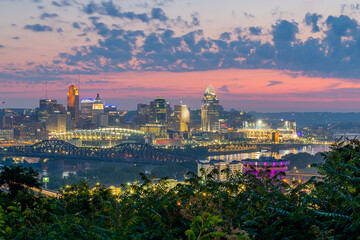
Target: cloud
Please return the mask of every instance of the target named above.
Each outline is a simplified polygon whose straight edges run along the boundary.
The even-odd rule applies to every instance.
[[[318,22],[322,17],[322,15],[314,13],[313,14],[307,13],[304,20],[306,25],[312,27],[312,32],[319,32],[320,30],[319,25],[318,27]]]
[[[80,29],[81,28],[79,24],[80,23],[74,22],[73,22],[72,26],[73,28]]]
[[[200,25],[199,14],[197,13],[193,13],[192,15],[191,13],[192,23],[190,23],[194,26],[198,26]]]
[[[202,71],[221,69],[275,69],[290,73],[311,76],[351,78],[360,79],[360,27],[357,21],[347,16],[328,16],[321,22],[321,15],[316,13],[306,14],[304,22],[300,23],[281,19],[271,25],[271,29],[263,29],[259,27],[250,27],[245,31],[239,27],[231,31],[225,32],[216,37],[206,36],[201,28],[191,29],[192,24],[180,18],[177,25],[167,15],[162,8],[152,8],[150,13],[143,13],[147,22],[145,29],[136,30],[136,23],[131,30],[126,30],[122,24],[108,24],[104,16],[119,18],[125,18],[128,22],[133,21],[138,24],[140,14],[124,11],[111,1],[104,1],[99,3],[91,2],[83,7],[82,11],[89,15],[90,24],[83,28],[77,36],[89,36],[89,33],[97,35],[98,42],[89,41],[82,46],[74,47],[70,51],[61,53],[49,64],[34,64],[32,71],[38,74],[70,74],[74,73],[93,74],[129,71],[169,71],[173,72]],[[322,26],[317,39],[310,36],[306,39],[297,37],[303,26],[308,24],[312,28],[316,26]],[[25,25],[25,29],[36,31],[57,31],[61,33],[61,28],[53,29],[45,24]],[[282,84],[277,81],[269,81],[268,87]],[[71,26],[78,29],[83,26],[77,22],[73,22]],[[268,40],[264,39],[260,40],[256,35],[264,35]],[[174,26],[183,30],[178,32],[173,31]]]
[[[143,13],[139,14],[132,12],[122,12],[120,7],[116,6],[112,1],[105,2],[107,1],[103,1],[101,4],[97,4],[93,2],[91,2],[88,4],[84,6],[83,11],[84,12],[91,15],[92,14],[96,13],[113,17],[124,18],[133,20],[135,19],[139,20],[143,22],[148,22],[149,18],[147,14]]]
[[[218,89],[219,91],[224,92],[228,92],[226,93],[230,92],[227,85],[224,85],[219,88]]]
[[[43,20],[47,18],[55,18],[59,16],[58,14],[54,13],[55,14],[43,13],[40,17],[41,20]]]
[[[58,1],[52,1],[52,5],[56,6],[57,7],[62,7],[71,6],[71,0],[62,0]]]
[[[273,39],[274,43],[275,41],[275,45],[278,42],[290,42],[295,40],[295,34],[298,33],[298,28],[297,26],[298,24],[294,22],[290,22],[286,20],[281,20],[271,27],[273,28],[273,32],[272,30]]]
[[[166,4],[174,2],[174,0],[153,0],[154,3],[158,6],[165,6]]]
[[[225,32],[221,34],[220,37],[221,40],[230,40],[231,36],[231,33],[227,32]]]
[[[265,85],[268,87],[282,84],[284,82],[280,81],[269,81],[269,84]]]
[[[244,12],[244,16],[250,18],[254,18],[256,17],[252,14],[250,14],[246,12]]]
[[[166,21],[168,18],[165,13],[161,8],[153,8],[151,12],[151,16],[154,20],[155,19],[162,21]]]
[[[25,29],[37,32],[44,32],[49,31],[49,32],[53,31],[52,27],[45,25],[35,24],[33,25],[27,25],[23,28]]]
[[[249,27],[250,34],[253,35],[259,36],[260,35],[262,30],[261,27]]]

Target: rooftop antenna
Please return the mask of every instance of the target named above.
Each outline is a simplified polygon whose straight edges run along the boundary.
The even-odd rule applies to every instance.
[[[46,94],[45,99],[48,99],[48,91],[47,82],[47,78],[46,81],[45,94]]]
[[[81,80],[80,77],[80,73],[79,71],[78,78],[78,89],[80,92],[80,84]]]

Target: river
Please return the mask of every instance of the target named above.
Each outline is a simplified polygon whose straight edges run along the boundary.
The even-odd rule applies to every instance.
[[[323,152],[331,150],[329,145],[306,145],[308,146],[304,146],[297,148],[291,148],[284,150],[279,150],[279,152],[278,153],[274,152],[261,152],[241,153],[229,154],[214,156],[210,156],[205,160],[221,160],[229,162],[234,161],[240,161],[246,159],[257,159],[261,156],[272,156],[278,159],[279,159],[288,154],[292,153],[294,154],[304,152],[314,155],[319,152]]]

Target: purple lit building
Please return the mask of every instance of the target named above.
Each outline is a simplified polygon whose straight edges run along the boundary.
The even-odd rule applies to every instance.
[[[254,168],[255,170],[256,175],[258,174],[260,170],[270,170],[271,172],[271,178],[275,175],[280,172],[285,172],[288,170],[287,165],[288,165],[288,161],[281,159],[276,159],[273,157],[261,157],[258,159],[246,159],[242,161],[243,165],[243,171],[253,171]]]

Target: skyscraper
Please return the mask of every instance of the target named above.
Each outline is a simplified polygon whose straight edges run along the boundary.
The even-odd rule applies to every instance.
[[[174,129],[182,132],[186,132],[189,131],[190,113],[186,105],[175,105],[174,107],[174,111],[169,118],[169,126]]]
[[[209,85],[206,90],[203,97],[201,109],[201,121],[202,131],[207,132],[215,132],[220,130],[219,115],[219,101],[216,95],[214,87],[211,85]]]
[[[149,119],[150,123],[157,124],[167,124],[167,106],[168,106],[164,98],[158,98],[151,102],[150,103],[150,114]]]
[[[86,99],[81,99],[81,114],[83,118],[92,118],[92,110],[93,104],[95,101],[95,99],[88,98]]]
[[[79,94],[77,86],[73,85],[72,84],[69,88],[67,96],[67,111],[70,112],[71,116],[71,119],[74,120],[75,124],[75,126],[78,122],[80,116],[79,113]]]
[[[95,124],[96,127],[107,127],[108,125],[108,115],[104,113],[104,105],[98,93],[96,98],[93,104],[92,105],[92,119]]]

